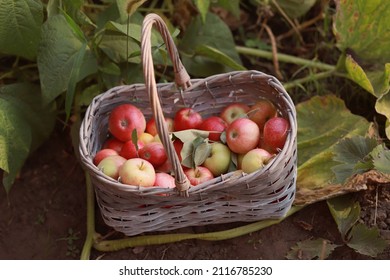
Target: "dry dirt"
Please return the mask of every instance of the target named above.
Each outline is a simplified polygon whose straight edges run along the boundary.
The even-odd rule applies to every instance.
[[[0,259],[38,259],[42,260],[63,259],[79,259],[86,234],[86,195],[84,174],[74,154],[68,132],[58,128],[46,143],[29,158],[14,186],[8,195],[0,187]],[[161,245],[130,248],[115,252],[104,253],[92,249],[91,259],[265,259],[280,260],[285,259],[288,252],[297,242],[310,239],[323,238],[337,244],[343,244],[340,235],[325,202],[318,202],[305,208],[278,224],[253,233],[232,239],[213,242],[209,241],[193,240]],[[374,191],[358,194],[368,196],[363,201],[362,219],[371,224],[374,213],[385,238],[389,239],[390,211],[389,192],[388,188],[378,194],[383,203],[376,203],[376,214],[372,210],[375,204],[369,202],[378,192]],[[346,246],[340,246],[330,255],[329,259],[370,259],[357,253]],[[227,229],[243,224],[235,224],[195,227],[181,229],[180,232],[206,232]],[[101,222],[100,214],[96,208],[96,227],[98,232],[104,235],[113,231]],[[378,259],[390,259],[390,248],[376,258]],[[110,238],[118,238],[123,236],[116,234]]]

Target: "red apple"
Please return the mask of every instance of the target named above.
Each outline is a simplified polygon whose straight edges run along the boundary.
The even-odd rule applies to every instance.
[[[173,141],[173,145],[180,162],[182,161],[181,152],[182,149],[184,144],[180,139],[176,139]]]
[[[94,157],[93,162],[96,165],[98,165],[101,161],[102,160],[108,156],[117,155],[118,155],[118,152],[112,149],[101,149],[96,153]]]
[[[129,104],[123,104],[116,107],[111,111],[108,122],[109,130],[112,134],[115,137],[123,142],[131,140],[134,129],[137,131],[138,136],[145,131],[146,126],[146,122],[145,118],[143,114],[136,106]]]
[[[197,129],[200,125],[202,122],[202,116],[192,108],[183,108],[176,112],[174,119],[174,129],[175,131],[179,131],[189,129]]]
[[[152,142],[147,144],[138,151],[138,153],[139,157],[148,161],[155,167],[157,167],[161,165],[167,160],[167,156],[164,147],[162,143],[156,142]]]
[[[218,142],[213,142],[215,143],[211,143],[211,151],[209,157],[204,161],[202,165],[210,170],[211,172],[214,176],[218,176],[227,172],[228,171],[231,160],[231,152],[229,148],[225,144]]]
[[[124,143],[122,148],[119,154],[120,155],[125,158],[128,159],[140,157],[138,153],[140,149],[144,146],[144,143],[139,140],[137,141],[138,151],[137,148],[132,140],[129,140]]]
[[[203,183],[214,178],[214,177],[210,170],[205,167],[201,166],[196,166],[198,167],[186,169],[184,172],[187,177],[189,180],[191,185],[195,186],[199,184]]]
[[[103,149],[108,148],[108,149],[112,149],[118,152],[118,154],[121,150],[124,143],[124,142],[121,141],[113,137],[106,140],[103,145]]]
[[[171,173],[173,169],[171,162],[170,162],[168,158],[163,164],[158,166],[157,168],[156,166],[156,171],[164,173]]]
[[[120,181],[125,184],[136,186],[149,187],[154,185],[156,175],[155,170],[152,164],[145,160],[140,158],[133,158],[127,160],[121,167],[119,170]]]
[[[101,160],[97,167],[106,175],[114,179],[118,179],[119,173],[119,171],[121,167],[126,161],[126,159],[118,155],[111,155]]]
[[[288,135],[289,127],[289,122],[285,119],[281,117],[272,118],[265,123],[263,131],[263,148],[272,153],[276,153],[283,148]]]
[[[176,188],[175,179],[172,175],[165,173],[156,173],[156,177],[155,179],[154,186],[158,186],[168,188]]]
[[[251,120],[247,118],[239,118],[234,121],[228,125],[226,132],[226,138],[227,144],[231,151],[239,154],[243,154],[253,149],[258,145],[260,138],[260,132],[259,128],[256,123]]]
[[[235,120],[243,117],[247,115],[245,114],[249,111],[250,107],[247,105],[246,104],[237,102],[238,103],[233,103],[225,107],[222,111],[220,115],[221,118],[228,124],[232,123]]]
[[[241,168],[244,172],[249,174],[262,168],[266,165],[273,156],[272,154],[265,150],[260,148],[256,148],[246,153],[242,159],[241,166]]]
[[[258,125],[261,131],[263,129],[265,122],[274,117],[277,117],[278,113],[276,108],[275,106],[270,100],[266,99],[261,99],[251,106],[249,111],[248,112],[248,117]]]
[[[207,118],[200,124],[200,125],[198,129],[206,131],[210,131],[209,136],[208,138],[212,141],[220,141],[220,137],[222,132],[226,129],[227,125],[225,121],[221,118],[217,116],[212,116]]]
[[[146,132],[154,136],[158,134],[157,128],[156,125],[155,120],[156,119],[152,118],[148,120],[146,124]],[[173,132],[174,124],[174,122],[172,118],[166,117],[165,120],[169,132]]]

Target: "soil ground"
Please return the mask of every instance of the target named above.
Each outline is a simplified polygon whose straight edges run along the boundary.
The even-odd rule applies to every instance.
[[[55,131],[50,139],[29,158],[15,184],[8,195],[0,187],[0,259],[9,259],[13,260],[24,259],[28,260],[33,259],[47,260],[58,259],[79,259],[86,234],[86,198],[85,179],[83,171],[74,155],[69,133],[60,128]],[[92,249],[91,259],[263,259],[280,260],[285,259],[292,246],[298,242],[310,239],[323,238],[335,244],[343,244],[335,223],[325,202],[317,202],[301,210],[280,223],[256,232],[232,239],[213,242],[209,241],[193,240],[161,245],[130,248],[114,252],[104,253]],[[390,192],[389,188],[381,190],[374,214],[372,204],[367,196],[372,198],[374,194],[367,192],[359,194],[364,197],[362,220],[370,222],[375,213],[383,237],[389,240],[390,219]],[[335,249],[328,259],[369,259],[369,257],[361,255],[344,245]],[[235,224],[194,227],[178,230],[182,232],[206,232],[227,229],[243,224]],[[96,230],[103,235],[113,231],[102,223],[98,209],[96,209]],[[377,259],[390,259],[390,248],[386,249]],[[117,234],[113,237],[123,237]]]

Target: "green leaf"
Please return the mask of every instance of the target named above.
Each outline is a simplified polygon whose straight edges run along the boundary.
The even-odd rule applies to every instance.
[[[347,55],[345,63],[346,69],[351,79],[364,89],[374,95],[375,95],[375,92],[373,86],[362,68],[351,56],[352,55]]]
[[[132,15],[132,14],[136,12],[136,10],[147,0],[116,0],[117,7],[119,12],[121,21],[126,21],[127,17]]]
[[[184,143],[189,142],[193,142],[196,138],[200,137],[206,139],[204,138],[208,138],[210,132],[201,130],[193,129],[187,129],[189,130],[176,131],[171,133],[175,136],[175,137],[179,139]]]
[[[357,223],[360,217],[360,204],[354,200],[352,196],[341,196],[330,199],[328,199],[327,202],[330,211],[337,225],[338,229],[342,236],[343,240],[346,240],[349,232],[353,226]]]
[[[369,122],[362,117],[352,114],[345,106],[342,100],[332,95],[327,96],[316,96],[307,101],[301,103],[296,106],[298,127],[297,135],[298,145],[298,171],[297,186],[298,188],[314,190],[318,188],[325,187],[334,182],[335,178],[331,168],[338,164],[333,158],[333,147],[341,139],[358,135],[365,135],[369,126]]]
[[[21,56],[30,60],[34,60],[37,54],[38,45],[41,35],[41,26],[43,22],[44,15],[43,14],[43,6],[41,1],[17,0],[2,0],[0,7],[0,52],[6,54]]]
[[[387,118],[385,130],[386,135],[389,140],[390,138],[390,128],[389,124],[390,116],[390,94],[388,93],[387,93],[378,98],[377,101],[375,105],[375,110],[379,113],[383,115]]]
[[[210,156],[211,150],[211,144],[207,142],[206,143],[202,137],[202,143],[196,147],[194,144],[195,151],[194,149],[194,162],[195,166],[198,166],[204,163],[205,160]]]
[[[313,7],[316,2],[316,0],[277,0],[273,1],[270,1],[271,5],[274,9],[274,10],[279,11],[279,9],[277,9],[276,4],[291,18],[296,18],[300,17],[304,15]]]
[[[286,257],[287,259],[294,260],[301,259],[305,260],[320,259],[327,259],[332,252],[333,252],[335,248],[339,247],[339,245],[334,244],[328,240],[320,238],[313,240],[306,240],[296,243],[296,245],[291,248]]]
[[[241,13],[240,6],[240,0],[218,0],[215,5],[223,8],[230,12],[238,19],[240,18],[240,11]]]
[[[195,51],[195,55],[200,55],[211,59],[221,64],[229,67],[234,70],[246,70],[246,68],[239,63],[238,63],[234,60],[228,56],[217,49],[214,48],[206,45],[200,45],[196,47]]]
[[[4,170],[3,184],[6,190],[9,191],[15,179],[17,174],[22,167],[30,152],[32,152],[48,138],[52,131],[55,123],[56,110],[52,104],[44,105],[38,87],[31,84],[24,83],[22,84],[14,84],[0,87],[0,155],[0,168]]]
[[[390,61],[390,50],[388,42],[390,41],[390,30],[388,27],[388,20],[390,17],[390,2],[387,0],[357,0],[355,1],[336,1],[336,13],[334,21],[334,31],[338,42],[338,46],[343,52],[350,48],[362,60],[366,63],[377,63],[382,65]]]
[[[228,26],[216,14],[208,13],[206,18],[206,22],[203,23],[200,16],[195,17],[188,27],[180,43],[179,48],[182,54],[182,59],[183,63],[190,74],[199,77],[209,76],[215,74],[229,71],[231,68],[207,57],[196,55],[196,49],[200,46],[207,46],[219,51],[232,60],[239,64],[242,64],[240,58],[235,48],[235,43],[231,32]]]
[[[57,15],[48,19],[43,26],[42,31],[42,39],[39,47],[37,60],[39,69],[42,92],[45,101],[49,103],[56,98],[67,89],[72,74],[72,70],[79,51],[85,45],[85,40],[80,40],[66,19],[63,15]],[[96,73],[97,69],[97,64],[96,59],[91,52],[87,49],[76,81],[79,81],[91,74]]]
[[[210,4],[210,0],[194,0],[194,2],[201,16],[203,23],[207,22],[206,21],[206,17],[209,10]]]
[[[361,173],[368,169],[361,169],[366,167],[368,168],[372,165],[368,163],[370,163],[371,159],[369,156],[370,152],[378,145],[377,141],[373,138],[366,137],[360,136],[354,136],[356,137],[347,138],[340,140],[340,142],[335,145],[334,150],[335,155],[334,160],[343,163],[332,168],[336,175],[337,181],[341,183],[354,174]]]
[[[381,144],[374,148],[373,150],[370,154],[372,158],[373,163],[373,167],[380,172],[390,174],[390,150],[386,148],[385,144]]]
[[[370,256],[374,258],[379,254],[384,251],[388,244],[386,240],[382,239],[379,232],[377,228],[369,228],[365,225],[360,223],[353,227],[350,233],[350,239],[347,245],[355,250],[361,254]]]

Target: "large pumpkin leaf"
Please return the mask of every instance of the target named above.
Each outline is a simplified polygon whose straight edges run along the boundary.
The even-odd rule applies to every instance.
[[[300,103],[296,106],[298,127],[297,135],[298,145],[298,172],[297,183],[298,193],[314,192],[318,189],[325,188],[335,182],[335,176],[332,170],[333,166],[340,164],[334,160],[334,146],[340,139],[357,135],[364,135],[367,131],[370,123],[362,117],[352,114],[345,106],[342,100],[332,95],[323,97],[316,96],[305,102]]]
[[[86,50],[82,63],[74,63],[79,56],[80,49],[85,45],[85,40],[82,33],[77,26],[73,25],[64,15],[56,15],[49,18],[42,27],[42,39],[39,47],[37,60],[39,69],[42,92],[44,99],[48,103],[52,101],[67,89],[72,75],[72,70],[76,64],[80,64],[79,74],[75,80],[79,81],[91,74],[97,72],[97,64],[96,59],[89,49]]]
[[[31,60],[35,59],[41,34],[41,26],[43,22],[43,6],[41,1],[23,0],[0,0],[0,52],[23,57]]]
[[[56,110],[55,112],[52,102],[49,106],[44,104],[38,87],[30,84],[14,84],[0,87],[0,168],[4,170],[3,183],[6,190],[9,191],[13,183],[18,172],[23,165],[30,152],[36,149],[51,133],[54,127]]]
[[[199,77],[203,77],[213,75],[213,74],[226,72],[231,69],[231,68],[221,63],[221,55],[215,56],[215,52],[209,51],[213,49],[217,50],[232,60],[236,63],[241,64],[240,57],[236,51],[233,37],[229,27],[216,15],[208,12],[205,23],[203,22],[200,16],[196,16],[188,27],[179,46],[182,56],[183,63],[190,74]],[[205,53],[205,46],[207,46],[208,51]],[[197,53],[197,50],[203,50],[203,52]]]
[[[390,61],[390,50],[389,46],[390,36],[390,31],[388,21],[390,17],[390,1],[386,0],[366,0],[344,1],[336,1],[337,7],[334,22],[334,31],[338,42],[338,46],[343,52],[350,48],[363,62],[374,62],[384,64]]]

